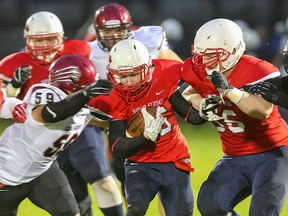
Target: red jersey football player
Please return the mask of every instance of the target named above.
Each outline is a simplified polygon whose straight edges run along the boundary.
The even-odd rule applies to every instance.
[[[269,78],[279,76],[280,72],[276,67],[267,62],[248,55],[243,55],[245,48],[242,31],[237,24],[227,19],[215,19],[206,23],[197,31],[192,48],[193,57],[186,60],[183,66],[183,74],[191,85],[183,94],[192,104],[196,108],[200,110],[201,116],[215,125],[220,135],[224,154],[201,187],[198,197],[198,207],[201,215],[225,215],[232,210],[239,203],[248,196],[252,194],[249,215],[279,215],[284,204],[288,193],[288,129],[286,124],[279,114],[277,107],[266,101],[259,95],[250,94],[240,89],[245,85],[259,82]]]
[[[6,88],[8,96],[16,96],[22,99],[31,85],[48,81],[48,70],[52,62],[62,56],[68,54],[76,54],[91,58],[91,49],[87,42],[79,40],[65,40],[63,27],[61,22],[55,14],[45,11],[41,11],[32,15],[27,19],[24,31],[24,36],[26,40],[26,50],[12,54],[4,58],[0,63],[0,72],[4,77],[5,81],[9,82]],[[88,193],[87,183],[90,183],[97,198],[99,207],[105,216],[122,216],[123,212],[121,195],[115,182],[111,175],[106,159],[105,150],[105,144],[101,129],[95,126],[87,126],[80,135],[58,158],[60,166],[69,166],[68,170],[73,170],[73,174],[66,173],[67,176],[80,176],[77,186],[82,188],[72,188],[80,208],[81,215],[92,216],[92,203]],[[66,156],[69,156],[69,165],[62,163],[62,161],[66,161]]]
[[[110,61],[108,69],[110,79],[114,84],[114,90],[110,91],[110,96],[96,98],[90,101],[91,110],[98,109],[113,116],[114,120],[109,122],[109,142],[112,149],[116,155],[122,158],[127,158],[125,165],[125,171],[126,179],[125,186],[128,205],[127,216],[134,215],[145,215],[147,209],[150,203],[159,191],[166,215],[174,215],[191,216],[193,211],[193,196],[190,181],[190,172],[194,170],[190,167],[190,156],[188,150],[187,142],[180,130],[174,111],[169,101],[177,88],[180,77],[182,63],[174,60],[154,59],[151,61],[148,51],[142,43],[134,39],[124,39],[113,46],[110,52]],[[127,123],[139,109],[144,114],[145,128],[143,134],[135,138],[129,138],[125,135]],[[154,118],[141,108],[151,106],[157,107],[156,117]]]

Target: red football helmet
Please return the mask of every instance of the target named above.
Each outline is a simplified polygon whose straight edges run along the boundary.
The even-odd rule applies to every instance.
[[[77,54],[68,54],[70,55],[65,55],[59,58],[52,63],[49,70],[49,81],[52,85],[56,86],[66,93],[68,94],[72,92],[75,92],[96,81],[96,77],[97,73],[95,68],[92,62],[85,57]]]
[[[117,3],[111,3],[103,6],[97,10],[95,14],[94,25],[96,33],[97,39],[99,42],[102,49],[106,50],[110,50],[118,41],[131,37],[131,29],[132,23],[131,16],[128,10],[123,6]],[[116,31],[112,33],[114,34],[109,34],[108,31],[112,30],[112,29]]]

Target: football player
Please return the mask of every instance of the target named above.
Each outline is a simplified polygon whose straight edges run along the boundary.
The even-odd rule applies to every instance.
[[[218,162],[202,186],[198,195],[197,204],[201,215],[224,215],[233,210],[234,207],[248,196],[252,195],[249,211],[249,215],[279,215],[287,197],[288,193],[288,133],[287,126],[281,117],[276,106],[266,101],[258,95],[250,94],[241,88],[246,85],[256,83],[280,75],[279,69],[265,61],[249,55],[244,55],[245,49],[245,44],[242,31],[236,23],[227,19],[220,18],[209,21],[200,27],[196,34],[192,48],[193,57],[188,59],[184,63],[182,71],[183,75],[187,77],[186,82],[191,85],[183,94],[192,104],[194,108],[198,109],[202,117],[214,124],[218,131],[221,139],[224,155]]]
[[[49,68],[52,62],[56,59],[67,54],[78,54],[84,56],[88,59],[91,57],[91,49],[87,42],[79,40],[65,40],[63,27],[61,22],[55,14],[45,11],[41,11],[31,15],[27,20],[24,30],[24,35],[26,42],[26,50],[12,54],[4,58],[0,63],[0,71],[4,76],[5,81],[8,82],[7,87],[7,91],[8,95],[23,99],[30,86],[33,84],[46,82],[48,78]],[[92,215],[92,203],[88,191],[87,183],[93,184],[93,189],[96,197],[101,197],[98,204],[105,216],[119,216],[123,215],[122,200],[121,195],[110,173],[106,160],[104,139],[100,128],[88,125],[78,139],[67,148],[59,157],[59,166],[65,170],[66,164],[61,163],[68,154],[71,161],[71,169],[73,169],[73,174],[80,176],[83,181],[84,187],[79,190],[73,188],[78,203],[81,211],[81,215],[88,216]],[[71,172],[66,173],[68,176]]]
[[[173,59],[183,62],[178,55],[169,48],[165,31],[161,26],[143,26],[136,28],[132,25],[132,19],[129,11],[122,5],[118,3],[110,3],[101,7],[95,12],[94,23],[93,22],[96,34],[96,40],[89,42],[92,49],[92,60],[101,78],[106,79],[108,78],[107,68],[109,60],[109,52],[111,49],[118,41],[129,38],[133,38],[143,43],[148,50],[152,58],[160,58]],[[111,165],[118,179],[122,184],[122,190],[124,196],[124,190],[123,186],[125,181],[123,161],[118,158],[112,153],[112,161]]]
[[[27,197],[36,205],[53,215],[80,215],[78,206],[66,177],[59,167],[56,161],[58,154],[61,151],[77,138],[91,118],[89,110],[84,107],[90,98],[100,95],[108,95],[113,85],[108,80],[100,80],[96,81],[96,71],[94,66],[91,61],[81,55],[71,54],[59,58],[52,64],[50,69],[49,84],[40,83],[31,86],[27,92],[24,101],[27,105],[27,120],[22,124],[13,124],[5,129],[0,139],[0,210],[0,215],[17,215],[17,210],[20,203]]]
[[[145,215],[150,202],[151,202],[158,192],[167,216],[172,215],[191,216],[193,212],[193,195],[190,183],[190,174],[193,170],[190,164],[190,156],[188,150],[187,142],[180,131],[174,110],[169,102],[172,100],[174,91],[178,88],[178,83],[180,79],[182,63],[174,60],[160,59],[154,59],[151,61],[150,55],[146,47],[140,42],[134,39],[123,39],[114,45],[110,52],[108,72],[109,78],[115,86],[108,97],[102,96],[91,100],[88,105],[93,109],[98,109],[113,116],[114,120],[109,122],[109,143],[112,150],[115,155],[120,158],[127,159],[125,163],[125,187],[128,207],[126,216],[137,215]],[[143,134],[138,137],[132,138],[126,137],[126,128],[127,124],[136,112],[142,108],[150,106],[157,107],[156,118],[151,117],[144,109],[142,112],[144,116],[145,128]],[[186,111],[186,120],[190,121],[191,105]]]

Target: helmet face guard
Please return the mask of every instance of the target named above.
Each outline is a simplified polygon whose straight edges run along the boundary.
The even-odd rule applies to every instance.
[[[107,69],[109,70],[108,74],[110,81],[114,84],[116,92],[128,101],[133,101],[138,99],[142,97],[147,92],[149,84],[150,84],[151,76],[150,69],[148,65],[144,64],[144,65],[139,66],[132,69],[122,70]],[[139,74],[140,76],[140,81],[134,84],[128,85],[124,85],[120,82],[122,77],[127,77],[132,75],[135,76]]]
[[[108,51],[110,51],[113,46],[118,42],[121,40],[125,39],[132,38],[131,29],[131,25],[129,24],[122,24],[118,27],[114,27],[104,26],[95,27],[96,35],[97,35],[97,39],[100,45],[101,49]],[[114,31],[113,36],[108,35],[107,32],[111,31],[112,30]]]
[[[209,75],[215,70],[219,71],[224,72],[226,68],[223,67],[223,63],[228,59],[231,54],[226,50],[225,50],[222,48],[217,49],[213,49],[207,48],[205,51],[197,54],[191,54],[193,55],[192,60],[196,67],[204,68],[207,72],[208,76]],[[209,56],[212,56],[210,59]],[[193,50],[193,45],[192,48]],[[205,58],[205,62],[204,60]]]
[[[63,36],[57,33],[53,33],[55,34],[35,35],[27,36],[26,39],[26,49],[29,53],[31,55],[41,64],[48,64],[55,60],[58,55],[62,52],[64,46],[63,43]],[[52,40],[56,41],[52,44],[52,43],[47,44],[45,41],[52,41]],[[41,42],[36,42],[34,41],[43,41]]]

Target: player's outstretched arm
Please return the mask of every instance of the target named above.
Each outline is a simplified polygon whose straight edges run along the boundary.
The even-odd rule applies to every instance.
[[[243,88],[250,93],[255,94],[261,95],[265,100],[276,105],[278,105],[286,109],[288,109],[288,76],[284,77],[278,77],[266,80],[263,82],[261,82],[251,85],[244,86]]]
[[[46,105],[36,107],[32,113],[33,117],[36,121],[48,123],[52,123],[60,121],[65,119],[76,114],[82,107],[86,105],[90,98],[95,97],[101,95],[109,95],[110,90],[113,88],[113,84],[106,80],[98,80],[98,81],[84,88],[84,89],[69,95],[64,99],[58,102],[46,104]]]

